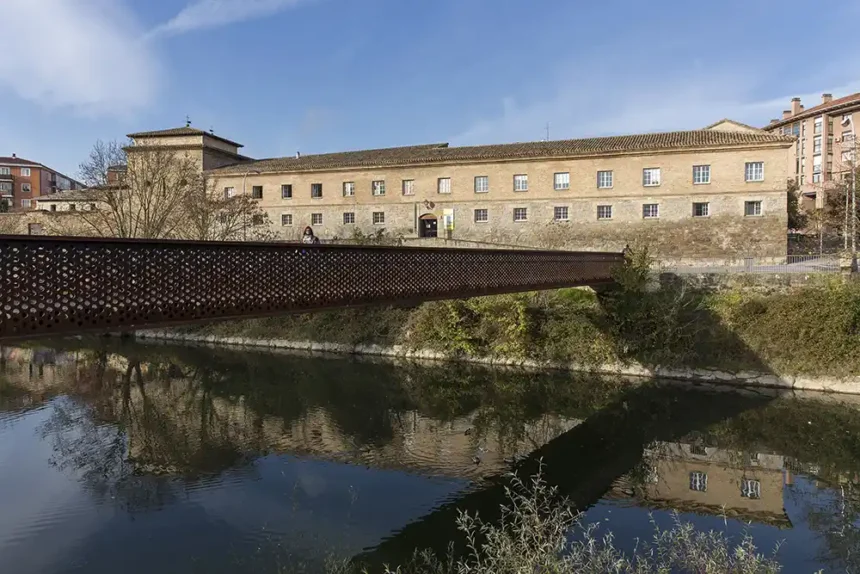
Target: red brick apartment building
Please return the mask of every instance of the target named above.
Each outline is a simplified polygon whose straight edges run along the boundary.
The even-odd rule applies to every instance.
[[[0,157],[0,211],[35,209],[35,199],[61,191],[80,189],[84,187],[81,183],[67,176],[40,163],[22,158],[12,153],[11,157]]]

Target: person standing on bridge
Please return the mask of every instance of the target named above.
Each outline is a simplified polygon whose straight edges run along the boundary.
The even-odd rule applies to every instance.
[[[304,229],[301,241],[305,244],[319,244],[319,239],[315,236],[311,227],[308,226]]]

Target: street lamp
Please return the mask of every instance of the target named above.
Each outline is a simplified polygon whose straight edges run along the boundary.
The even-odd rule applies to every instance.
[[[851,244],[852,254],[856,254],[856,221],[857,217],[856,190],[856,177],[857,173],[856,166],[856,136],[854,123],[852,114],[848,114],[843,117],[841,124],[844,127],[850,127],[851,131],[851,168],[852,172],[851,177],[852,184],[851,197],[851,210],[852,214],[851,219],[852,223],[851,228]]]

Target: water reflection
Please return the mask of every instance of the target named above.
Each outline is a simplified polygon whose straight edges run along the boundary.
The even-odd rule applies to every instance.
[[[860,470],[860,414],[850,400],[815,400],[693,391],[658,385],[632,386],[620,380],[555,373],[538,374],[450,365],[425,366],[184,347],[62,343],[52,349],[4,348],[0,362],[0,502],[7,511],[0,519],[0,568],[14,563],[16,572],[114,571],[119,559],[132,571],[277,571],[296,564],[315,572],[330,554],[378,563],[407,557],[416,546],[442,548],[457,536],[452,518],[463,508],[491,518],[503,496],[503,473],[514,467],[528,474],[542,458],[548,478],[592,518],[627,516],[610,528],[631,540],[650,532],[630,529],[652,510],[660,521],[671,511],[736,532],[749,521],[765,547],[782,539],[798,542],[782,549],[793,567],[858,568],[858,474]],[[35,550],[50,539],[59,539],[54,556]],[[41,493],[55,493],[48,503],[28,486],[42,480]]]

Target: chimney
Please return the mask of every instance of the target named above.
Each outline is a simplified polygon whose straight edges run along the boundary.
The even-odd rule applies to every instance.
[[[800,104],[801,100],[798,96],[791,99],[791,109],[790,113],[791,117],[792,117],[798,114],[803,110],[803,106]]]
[[[12,157],[13,159],[16,158],[17,158],[17,157],[16,153],[12,153]]]
[[[833,98],[832,94],[828,93],[824,93],[823,95],[822,93],[822,104],[826,104],[830,103],[833,99]]]
[[[787,119],[791,117],[792,113],[791,110],[784,110],[783,113],[783,119]]]
[[[778,123],[779,120],[777,119],[771,119],[769,123],[772,125],[773,124]]]
[[[301,155],[299,151],[297,151],[295,155],[296,160],[297,159],[300,159]]]

